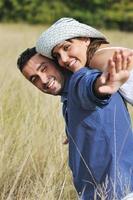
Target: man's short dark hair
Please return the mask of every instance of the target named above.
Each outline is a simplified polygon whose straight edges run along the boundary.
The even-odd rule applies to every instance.
[[[28,48],[24,51],[22,52],[17,61],[17,66],[22,73],[22,71],[25,65],[30,59],[32,57],[37,53],[36,50],[36,48],[34,47],[32,48]]]

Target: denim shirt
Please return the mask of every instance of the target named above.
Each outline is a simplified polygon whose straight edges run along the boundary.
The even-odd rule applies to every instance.
[[[129,114],[125,105],[119,93],[116,93],[110,97],[104,99],[100,99],[95,96],[93,86],[95,81],[99,74],[98,70],[90,70],[86,68],[83,68],[72,75],[71,79],[67,82],[68,93],[65,98],[62,93],[62,98],[64,105],[64,116],[66,120],[67,131],[69,142],[69,165],[72,171],[74,184],[79,195],[82,200],[93,200],[95,195],[97,199],[101,199],[99,194],[100,194],[104,191],[100,189],[105,185],[104,189],[107,196],[106,199],[111,200],[115,196],[117,200],[124,196],[124,192],[128,189],[133,192],[133,136]]]

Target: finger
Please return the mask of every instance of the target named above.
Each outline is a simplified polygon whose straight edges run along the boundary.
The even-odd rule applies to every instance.
[[[125,70],[129,70],[131,66],[130,65],[132,61],[132,58],[133,56],[131,55],[127,57],[127,69]]]
[[[116,61],[117,51],[115,51],[113,55],[113,61],[115,62]]]
[[[109,67],[108,70],[109,76],[109,80],[113,78],[115,76],[116,72],[116,66],[115,62],[111,59],[109,59],[108,63]]]
[[[108,79],[108,73],[107,72],[103,72],[101,76],[100,75],[100,80],[101,84],[105,85],[103,84],[105,84],[107,79]]]
[[[117,51],[116,49],[113,55],[113,61],[115,62],[117,59],[117,54],[121,53],[119,52],[121,51],[117,49]]]
[[[116,73],[120,72],[122,68],[122,52],[121,51],[117,51],[116,54],[116,59],[115,63]]]
[[[125,70],[126,70],[128,66],[127,63],[128,63],[127,56],[123,51],[121,51],[122,59],[122,69]]]
[[[131,50],[129,56],[133,56],[133,50]]]
[[[115,92],[117,91],[115,91],[110,87],[106,85],[104,86],[99,87],[99,93],[103,94],[107,94],[105,95],[110,94],[111,94]]]

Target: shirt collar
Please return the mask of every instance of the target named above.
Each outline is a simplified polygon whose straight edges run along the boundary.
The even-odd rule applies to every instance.
[[[63,89],[60,95],[61,95],[61,102],[63,102],[67,100],[68,92],[68,90],[70,79],[72,75],[72,73],[66,73],[65,76],[65,81]]]

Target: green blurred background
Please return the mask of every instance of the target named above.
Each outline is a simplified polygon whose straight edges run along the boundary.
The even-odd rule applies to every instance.
[[[127,31],[133,31],[133,1],[129,0],[72,0],[55,0],[57,1],[51,0],[43,0],[45,1],[39,0],[0,0],[0,22],[18,22],[22,21],[27,22],[33,24],[50,24],[59,18],[65,16],[73,17],[82,22],[89,24],[98,28],[117,29]]]

